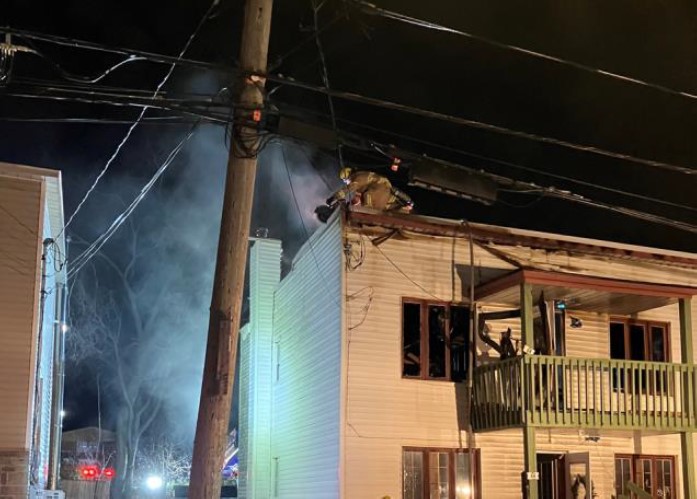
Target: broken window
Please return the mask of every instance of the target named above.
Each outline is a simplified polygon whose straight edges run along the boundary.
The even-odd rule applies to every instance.
[[[610,325],[610,358],[617,359],[640,361],[669,362],[670,358],[668,327],[668,323],[662,323],[612,318]],[[668,386],[668,378],[660,373],[643,371],[634,375],[636,379],[630,381],[634,383],[640,383],[642,388],[647,388],[647,374],[653,379],[652,383],[657,390],[666,390]],[[624,389],[626,374],[622,368],[613,368],[613,388],[618,389]]]
[[[465,379],[469,363],[469,310],[466,306],[412,300],[405,300],[403,304],[403,334],[402,338],[403,358],[403,366],[402,373],[404,377],[461,381]]]

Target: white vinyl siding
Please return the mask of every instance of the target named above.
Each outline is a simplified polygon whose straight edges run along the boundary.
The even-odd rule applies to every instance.
[[[272,349],[273,307],[274,293],[280,279],[281,245],[280,241],[271,239],[260,239],[253,242],[250,251],[250,322],[243,328],[242,341],[242,355],[240,369],[241,396],[240,413],[241,452],[239,461],[241,489],[239,493],[239,497],[256,498],[268,498],[271,493],[271,456],[270,451],[272,426],[271,421]]]
[[[250,348],[249,327],[247,323],[240,331],[240,345],[239,402],[238,457],[238,497],[243,498],[247,497],[247,481],[248,461],[250,457],[249,446],[249,435],[250,408],[249,401],[253,388],[249,370],[250,370]]]
[[[41,248],[42,186],[40,181],[5,177],[0,175],[0,314],[0,406],[3,412],[0,421],[0,449],[29,449],[31,441],[31,428],[33,400],[34,362],[32,356],[36,355],[35,332],[39,302],[39,260]]]
[[[416,235],[407,239],[395,237],[380,245],[380,251],[364,238],[365,256],[363,263],[356,271],[346,273],[345,335],[348,344],[345,477],[346,499],[389,496],[395,498],[402,497],[402,447],[420,447],[467,448],[465,419],[463,414],[465,386],[451,382],[401,379],[402,297],[449,301],[466,301],[469,258],[466,241]],[[599,497],[610,497],[614,489],[614,455],[639,453],[677,456],[676,475],[681,482],[679,435],[654,435],[603,431],[589,433],[601,437],[597,443],[586,439],[590,430],[540,430],[536,438],[538,452],[590,452],[591,473]],[[475,447],[480,451],[483,498],[519,498],[521,494],[520,474],[523,469],[523,443],[521,429],[476,434]],[[609,358],[609,315],[567,310],[566,355],[593,358]],[[670,276],[677,272],[624,262],[616,267],[614,262],[569,257],[578,272],[588,263],[589,274],[612,278],[632,279],[676,284]],[[671,322],[672,361],[680,362],[678,306],[673,305],[637,314],[637,318]],[[475,247],[475,265],[506,270],[512,267]],[[520,338],[520,319],[491,322],[493,338],[508,326],[512,328],[514,338]],[[357,249],[361,236],[354,229],[346,229],[348,241]],[[568,326],[572,316],[582,320],[583,328],[573,329]],[[478,341],[478,354],[497,357]],[[501,310],[500,306],[478,303],[483,311]],[[561,266],[563,258],[552,255],[545,260]],[[526,248],[518,247],[511,251],[516,254],[526,254]],[[693,317],[697,317],[697,303],[693,303]],[[535,253],[535,261],[542,261],[542,255]]]
[[[412,239],[392,238],[376,248],[363,236],[365,255],[362,265],[356,270],[346,272],[348,302],[345,308],[348,374],[346,429],[345,498],[402,497],[402,447],[424,447],[467,448],[466,423],[463,412],[466,391],[464,383],[402,379],[402,297],[453,302],[465,301],[468,293],[469,265],[470,258],[467,241],[417,236]],[[482,266],[510,272],[512,268],[479,248],[475,248],[475,262]],[[362,236],[348,229],[348,239],[357,253]],[[372,301],[365,292],[366,288],[372,291]],[[522,450],[510,459],[522,458]],[[498,497],[484,493],[484,497]]]
[[[273,385],[273,421],[272,454],[281,463],[278,468],[278,496],[284,499],[339,498],[341,349],[341,252],[342,248],[341,229],[338,217],[328,224],[315,233],[295,258],[291,272],[282,282],[276,294],[274,321],[274,342],[278,343],[280,354],[278,378]],[[276,379],[276,365],[272,375]]]

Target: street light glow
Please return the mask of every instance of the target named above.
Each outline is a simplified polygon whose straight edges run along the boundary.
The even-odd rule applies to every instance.
[[[146,482],[146,486],[151,490],[156,490],[160,489],[163,485],[163,481],[161,477],[153,475],[147,477]]]

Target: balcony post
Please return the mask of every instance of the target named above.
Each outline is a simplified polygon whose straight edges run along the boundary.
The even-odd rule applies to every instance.
[[[530,425],[529,413],[524,416],[523,438],[524,442],[524,471],[522,479],[523,487],[523,496],[528,499],[539,499],[539,477],[537,471],[536,446],[536,429]],[[532,286],[523,282],[520,286],[521,330],[522,342],[524,347],[534,348],[533,305]],[[522,380],[524,391],[531,390],[527,393],[532,393],[534,399],[534,389],[532,386],[533,380],[529,378],[529,374]],[[527,411],[534,409],[534,401],[531,401]],[[528,369],[524,369],[523,373],[529,373]]]
[[[693,435],[692,431],[682,431],[681,436],[682,460],[682,468],[684,496],[687,499],[692,499],[697,498],[695,484],[695,463],[694,458]],[[690,366],[694,366],[692,328],[691,305],[691,298],[680,298],[679,303],[680,333],[681,345],[681,359],[683,364]],[[683,407],[688,406],[688,411],[692,411],[694,406],[692,402],[694,394],[690,393],[686,393],[688,399],[683,401]],[[692,376],[691,370],[689,370],[686,376]]]

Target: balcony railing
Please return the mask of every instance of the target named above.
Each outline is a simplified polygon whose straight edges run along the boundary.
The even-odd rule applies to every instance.
[[[662,430],[667,431],[694,430],[697,426],[697,371],[694,366],[668,363],[544,356],[523,356],[479,366],[475,369],[473,421],[476,430],[483,431],[528,425],[546,427],[573,427]]]

